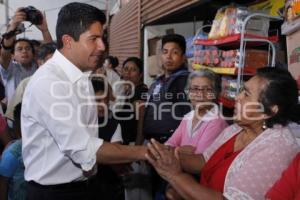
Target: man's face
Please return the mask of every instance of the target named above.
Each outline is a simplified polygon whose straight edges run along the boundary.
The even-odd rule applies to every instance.
[[[15,44],[15,48],[13,56],[13,59],[17,61],[19,63],[23,65],[27,65],[32,63],[34,55],[33,56],[33,51],[31,45],[26,41],[20,41]]]
[[[185,56],[182,51],[178,44],[173,42],[168,42],[167,44],[166,42],[162,48],[161,60],[162,60],[163,67],[166,71],[171,72],[176,70],[183,64],[185,60]]]
[[[87,71],[94,70],[97,66],[105,48],[105,46],[102,39],[103,27],[101,23],[97,22],[91,24],[88,30],[80,35],[80,37],[78,41],[76,41],[72,40],[71,45],[71,49],[73,56],[72,54],[74,64],[78,67],[83,71]]]

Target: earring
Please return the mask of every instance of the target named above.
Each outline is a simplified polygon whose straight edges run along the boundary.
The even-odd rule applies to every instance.
[[[267,128],[266,122],[264,120],[262,127],[263,130],[266,130]]]

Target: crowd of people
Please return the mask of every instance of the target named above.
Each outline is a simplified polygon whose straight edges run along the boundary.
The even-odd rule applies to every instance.
[[[163,73],[155,79],[149,88],[143,81],[144,67],[141,58],[129,57],[122,63],[114,56],[105,56],[107,49],[103,40],[103,33],[106,20],[105,14],[93,6],[83,3],[69,3],[60,9],[56,26],[56,42],[49,33],[45,14],[41,23],[36,26],[43,34],[43,41],[39,42],[14,36],[4,37],[1,42],[0,73],[1,77],[0,86],[1,109],[0,124],[0,200],[91,200],[95,199],[138,200],[217,199],[269,199],[273,200],[300,199],[300,148],[290,127],[290,123],[300,123],[300,110],[297,83],[288,71],[279,67],[265,67],[257,70],[257,74],[245,82],[237,97],[232,120],[226,120],[218,103],[218,98],[221,91],[221,78],[209,69],[189,71],[185,56],[186,46],[185,38],[178,34],[170,34],[162,37],[161,59]],[[27,18],[23,8],[18,8],[8,25],[7,32],[15,30]]]

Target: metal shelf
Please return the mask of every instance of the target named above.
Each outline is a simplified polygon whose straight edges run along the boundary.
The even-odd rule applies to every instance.
[[[241,41],[241,34],[237,34],[218,39],[195,39],[194,42],[195,45],[212,46],[228,46],[232,47],[235,46],[239,46]],[[246,38],[253,39],[264,40],[268,40],[275,43],[276,42],[278,41],[278,37],[277,35],[269,37],[264,37],[258,36],[251,34],[245,34]],[[257,46],[262,45],[260,41],[255,41],[248,45],[254,46]]]
[[[195,46],[197,45],[210,46],[230,47],[234,48],[235,47],[239,49],[240,57],[239,55],[238,67],[234,68],[213,67],[209,67],[201,65],[193,64],[194,69],[208,68],[215,72],[219,74],[230,75],[237,75],[237,85],[236,94],[240,89],[244,75],[254,75],[257,68],[248,68],[250,67],[245,68],[245,55],[246,47],[259,45],[266,44],[269,46],[269,51],[271,51],[272,58],[268,60],[269,64],[268,65],[273,67],[275,66],[276,50],[274,43],[278,41],[278,36],[267,37],[263,37],[245,33],[246,28],[247,24],[251,18],[266,18],[272,20],[278,21],[283,19],[280,17],[275,17],[260,13],[253,13],[246,17],[242,24],[241,34],[232,35],[224,38],[216,39],[208,39],[204,40],[200,39],[197,39],[198,34],[207,26],[204,26],[197,30],[197,32],[194,38],[194,42]],[[221,103],[228,107],[233,107],[232,100],[228,100],[223,97],[219,99]]]
[[[194,70],[205,69],[209,69],[213,71],[218,74],[227,75],[237,75],[238,73],[238,68],[236,67],[211,67],[203,65],[197,64],[193,64],[192,66]],[[250,75],[248,76],[255,75],[256,69],[257,68],[251,67],[248,67],[244,68],[244,75]]]

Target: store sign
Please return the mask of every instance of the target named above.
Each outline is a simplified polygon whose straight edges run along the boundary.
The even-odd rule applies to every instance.
[[[289,56],[289,64],[294,64],[300,62],[300,47],[296,48],[291,52],[291,54]]]

